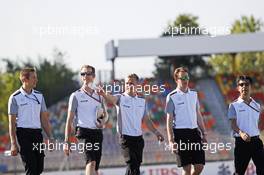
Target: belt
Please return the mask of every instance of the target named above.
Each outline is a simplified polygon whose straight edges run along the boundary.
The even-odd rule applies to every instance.
[[[42,129],[40,128],[27,128],[17,127],[16,130],[18,131],[20,130],[23,131],[21,130],[26,131],[42,131]]]
[[[255,136],[251,136],[250,138],[251,140],[255,140],[259,139],[259,135]],[[241,139],[244,140],[240,137],[237,137],[236,135],[235,139]]]

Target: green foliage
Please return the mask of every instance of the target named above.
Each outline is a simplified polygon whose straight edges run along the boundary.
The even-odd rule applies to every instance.
[[[45,98],[48,107],[54,104],[67,96],[79,87],[79,83],[75,78],[76,73],[71,70],[64,62],[63,58],[67,55],[55,49],[53,53],[53,61],[48,61],[48,59],[40,57],[38,63],[35,63],[30,59],[24,62],[15,62],[10,60],[6,58],[1,60],[6,63],[6,73],[3,73],[3,77],[1,79],[0,83],[5,84],[4,92],[1,88],[0,94],[7,95],[3,98],[1,96],[1,103],[4,103],[0,106],[2,111],[6,111],[7,107],[7,100],[11,93],[18,89],[20,84],[20,80],[18,78],[18,73],[21,68],[31,66],[29,67],[34,67],[37,69],[38,79],[38,83],[36,89],[42,92]],[[8,81],[16,85],[12,86],[4,82]],[[8,113],[4,112],[5,116]]]
[[[216,73],[241,73],[254,72],[258,71],[259,72],[263,72],[264,70],[264,52],[248,52],[250,53],[245,53],[225,54],[221,54],[212,56],[209,60],[209,63],[213,68]],[[261,30],[262,24],[260,19],[256,20],[253,16],[248,17],[246,16],[242,16],[240,20],[235,20],[235,21],[232,26],[231,31],[232,34],[238,33],[242,33],[257,32]]]
[[[0,88],[1,86],[0,95],[0,120],[1,128],[3,129],[8,129],[6,128],[2,128],[7,126],[8,121],[7,112],[8,114],[7,108],[9,96],[16,90],[19,88],[20,84],[19,79],[18,81],[19,73],[17,72],[13,72],[15,73],[1,73],[0,76]]]
[[[55,61],[54,63],[50,63],[48,60],[44,59],[40,63],[37,69],[38,71],[38,82],[37,89],[43,93],[44,94],[47,106],[52,106],[50,105],[54,104],[67,96],[69,96],[75,89],[76,91],[79,86],[78,81],[74,80],[75,72],[71,71],[63,62],[59,61]]]
[[[159,79],[166,80],[172,79],[172,77],[174,69],[178,67],[183,66],[187,67],[190,71],[192,75],[198,77],[198,76],[208,72],[210,68],[205,61],[202,56],[198,55],[190,55],[188,56],[178,56],[160,57],[156,58],[155,63],[156,70],[154,72],[154,76]],[[173,22],[169,23],[165,31],[161,36],[162,37],[178,37],[186,35],[199,35],[202,33],[201,32],[197,30],[200,29],[197,21],[199,17],[188,14],[182,14],[177,17]],[[182,34],[180,28],[185,28],[185,33],[183,30]]]

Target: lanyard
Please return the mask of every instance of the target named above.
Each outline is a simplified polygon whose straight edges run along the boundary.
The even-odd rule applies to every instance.
[[[38,103],[39,105],[40,103],[37,97],[33,94],[32,95],[36,98],[30,98],[29,96],[25,95],[25,97],[34,101]]]
[[[99,94],[99,99],[97,99],[94,97],[92,96],[93,93],[91,95],[84,88],[81,89],[84,91],[86,95],[98,102],[101,103],[101,99]],[[93,92],[95,92],[93,91]]]
[[[245,104],[255,111],[259,113],[260,111],[253,107],[249,104],[248,104],[245,102],[244,101]]]

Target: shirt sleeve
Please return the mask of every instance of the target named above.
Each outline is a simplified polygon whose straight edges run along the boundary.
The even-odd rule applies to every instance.
[[[228,110],[228,118],[231,119],[236,119],[237,115],[236,117],[236,112],[234,107],[233,104],[230,104]]]
[[[165,113],[173,115],[174,113],[175,107],[171,98],[169,97],[171,96],[167,96],[166,101],[165,109]]]
[[[41,112],[46,112],[47,110],[47,109],[44,97],[42,98],[41,107]]]
[[[113,96],[117,98],[117,105],[121,104],[120,103],[121,94],[116,94]]]
[[[11,115],[17,115],[18,113],[18,106],[16,100],[13,96],[10,96],[8,103],[8,114]]]
[[[72,94],[69,99],[68,110],[68,111],[73,112],[75,113],[77,109],[78,103],[78,102],[74,94]]]

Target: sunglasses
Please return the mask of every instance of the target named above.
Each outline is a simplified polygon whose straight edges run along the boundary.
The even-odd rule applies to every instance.
[[[135,84],[131,82],[127,82],[126,84],[130,86],[133,86]]]
[[[245,86],[249,86],[251,84],[247,83],[239,83],[238,85],[242,87]]]
[[[179,77],[180,80],[187,81],[190,79],[189,76],[185,76],[183,77]]]
[[[86,76],[84,75],[89,76],[94,75],[94,73],[92,72],[81,72],[80,75],[82,76]]]

